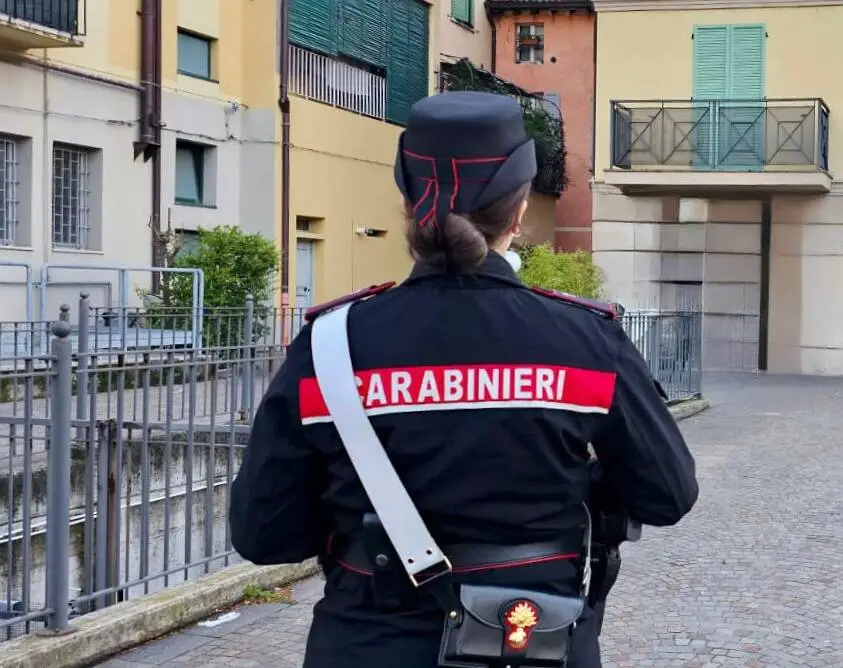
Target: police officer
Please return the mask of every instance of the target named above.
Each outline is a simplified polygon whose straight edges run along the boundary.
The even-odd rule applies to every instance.
[[[438,663],[444,613],[437,599],[385,565],[390,561],[380,553],[374,564],[363,521],[373,510],[320,394],[311,353],[312,322],[344,303],[355,302],[348,315],[348,338],[357,383],[364,408],[393,465],[437,543],[450,558],[454,588],[477,584],[516,587],[559,594],[577,594],[583,572],[582,533],[589,482],[587,444],[593,444],[605,477],[633,520],[656,526],[673,525],[692,509],[698,495],[694,461],[642,358],[618,324],[612,309],[523,285],[503,255],[522,228],[531,183],[537,172],[534,143],[526,135],[520,105],[509,97],[473,92],[450,92],[417,102],[399,144],[394,176],[406,204],[408,249],[416,264],[404,283],[375,286],[313,309],[257,411],[243,463],[231,489],[230,520],[233,545],[244,558],[257,564],[295,563],[318,555],[326,577],[324,598],[315,605],[304,666],[308,668],[434,668]],[[600,667],[595,615],[587,607],[573,631],[567,668]]]

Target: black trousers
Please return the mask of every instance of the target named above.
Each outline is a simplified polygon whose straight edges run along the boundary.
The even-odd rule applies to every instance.
[[[314,616],[308,639],[304,668],[436,668],[444,614],[433,601],[415,600],[386,610],[374,605],[368,583],[362,578],[345,573],[334,573],[328,576],[326,595],[314,608]],[[575,630],[567,668],[601,668],[598,640],[598,616],[590,607]]]

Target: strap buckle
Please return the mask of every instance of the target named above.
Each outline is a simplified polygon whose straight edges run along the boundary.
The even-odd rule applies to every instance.
[[[441,578],[449,575],[453,570],[452,564],[447,556],[443,555],[442,561],[432,567],[426,569],[420,573],[409,573],[409,578],[414,587],[417,588],[427,585]],[[429,572],[435,568],[438,570],[430,575]],[[429,574],[423,577],[422,574]]]

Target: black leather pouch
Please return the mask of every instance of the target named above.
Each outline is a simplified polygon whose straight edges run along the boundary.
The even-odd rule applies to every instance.
[[[443,668],[493,668],[508,666],[524,668],[565,668],[572,631],[584,608],[584,599],[529,591],[521,589],[486,586],[462,585],[460,589],[461,609],[446,619],[440,648],[439,665]]]

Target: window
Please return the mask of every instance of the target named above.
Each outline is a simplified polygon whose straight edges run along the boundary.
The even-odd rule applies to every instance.
[[[561,98],[559,93],[542,93],[543,101],[542,105],[547,114],[553,118],[559,119],[561,114]]]
[[[178,51],[177,55],[178,73],[205,79],[211,79],[211,51],[213,40],[191,33],[178,30]]]
[[[473,0],[451,0],[451,19],[468,26],[473,26],[474,6]]]
[[[176,255],[179,256],[195,252],[199,246],[199,233],[194,230],[177,229],[175,234],[176,248]]]
[[[19,145],[16,139],[8,136],[0,135],[0,246],[12,246],[17,244],[17,229],[20,222],[18,193],[19,181]]]
[[[204,197],[204,180],[206,147],[202,145],[183,141],[176,141],[175,202],[181,204],[201,205],[205,202]]]
[[[516,63],[542,63],[544,54],[544,43],[543,24],[517,24],[516,29]]]
[[[86,148],[65,144],[55,143],[53,150],[53,158],[52,237],[54,246],[82,249],[90,249],[90,208],[91,200],[90,183],[90,159],[92,151]]]

